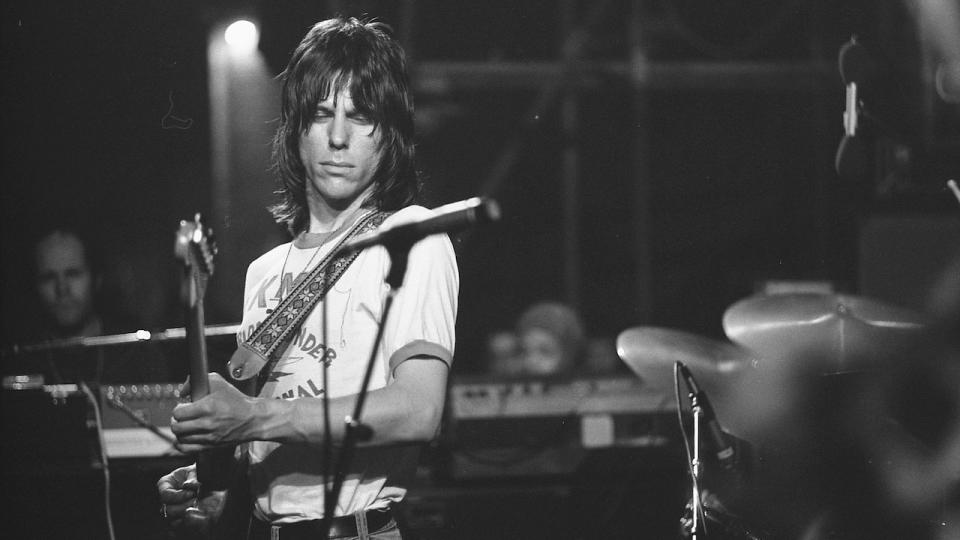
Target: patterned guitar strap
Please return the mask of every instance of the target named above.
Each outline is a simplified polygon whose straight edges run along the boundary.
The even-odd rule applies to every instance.
[[[259,373],[255,395],[259,394],[275,364],[307,316],[359,255],[359,250],[344,255],[339,253],[340,248],[348,239],[375,230],[392,213],[372,211],[359,219],[350,230],[313,270],[297,285],[255,329],[233,354],[228,364],[228,371],[235,380],[244,381]]]

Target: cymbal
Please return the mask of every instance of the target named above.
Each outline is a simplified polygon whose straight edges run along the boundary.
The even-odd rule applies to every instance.
[[[723,342],[677,330],[655,327],[637,327],[624,330],[617,338],[617,351],[622,360],[639,376],[647,383],[654,384],[666,382],[666,387],[673,384],[672,370],[674,362],[682,362],[696,374],[731,374],[751,365],[753,361],[751,353],[736,344]]]
[[[724,342],[681,331],[656,327],[636,327],[622,331],[617,339],[617,352],[620,357],[641,380],[645,386],[660,390],[668,390],[674,387],[673,365],[680,361],[692,372],[698,383],[710,397],[719,417],[732,421],[723,425],[738,431],[737,419],[730,418],[737,380],[757,363],[751,352],[733,343]]]
[[[823,362],[822,371],[826,373],[836,373],[864,367],[862,361],[870,356],[886,353],[893,346],[924,328],[926,321],[922,315],[906,309],[885,304],[876,300],[849,295],[803,293],[754,296],[739,301],[727,309],[723,318],[723,327],[729,339],[760,354],[765,360],[791,359],[798,360],[804,357]]]

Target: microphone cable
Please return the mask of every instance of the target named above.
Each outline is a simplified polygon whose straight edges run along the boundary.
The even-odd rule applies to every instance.
[[[105,516],[109,540],[115,540],[115,536],[111,506],[110,474],[108,458],[106,454],[105,443],[103,432],[103,425],[100,407],[96,398],[86,382],[80,381],[79,386],[90,403],[94,413],[99,446],[99,457],[104,479],[104,492]]]

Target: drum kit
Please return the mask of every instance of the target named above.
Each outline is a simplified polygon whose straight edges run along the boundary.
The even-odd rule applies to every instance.
[[[688,538],[761,538],[740,526],[734,534],[730,522],[717,508],[703,507],[703,468],[712,465],[700,456],[700,437],[716,447],[718,425],[724,434],[756,446],[758,455],[771,440],[787,441],[797,428],[796,418],[808,413],[803,409],[820,397],[804,395],[811,392],[810,380],[844,381],[830,389],[845,388],[849,377],[867,376],[885,368],[891,355],[921,335],[930,322],[919,313],[863,297],[838,294],[786,293],[751,296],[735,303],[724,312],[723,329],[729,341],[717,340],[678,330],[655,327],[636,327],[625,330],[617,338],[618,355],[646,386],[665,390],[674,386],[680,404],[681,373],[686,372],[692,379],[687,385],[693,423],[684,423],[685,440],[694,439],[694,449],[687,443],[687,455],[693,488],[688,517],[680,521]]]

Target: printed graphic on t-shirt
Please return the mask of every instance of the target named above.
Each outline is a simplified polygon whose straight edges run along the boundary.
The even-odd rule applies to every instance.
[[[278,390],[274,392],[276,399],[291,399],[303,397],[320,397],[323,393],[323,389],[319,383],[312,378],[308,378],[303,384],[299,384],[292,388],[282,390]]]
[[[255,303],[257,308],[262,309],[267,308],[267,302],[269,299],[274,307],[277,304],[305,279],[308,275],[308,271],[302,271],[294,278],[292,272],[285,272],[279,286],[273,295],[267,299],[268,289],[277,281],[277,274],[264,278],[261,282],[245,307],[245,312],[253,308]]]

